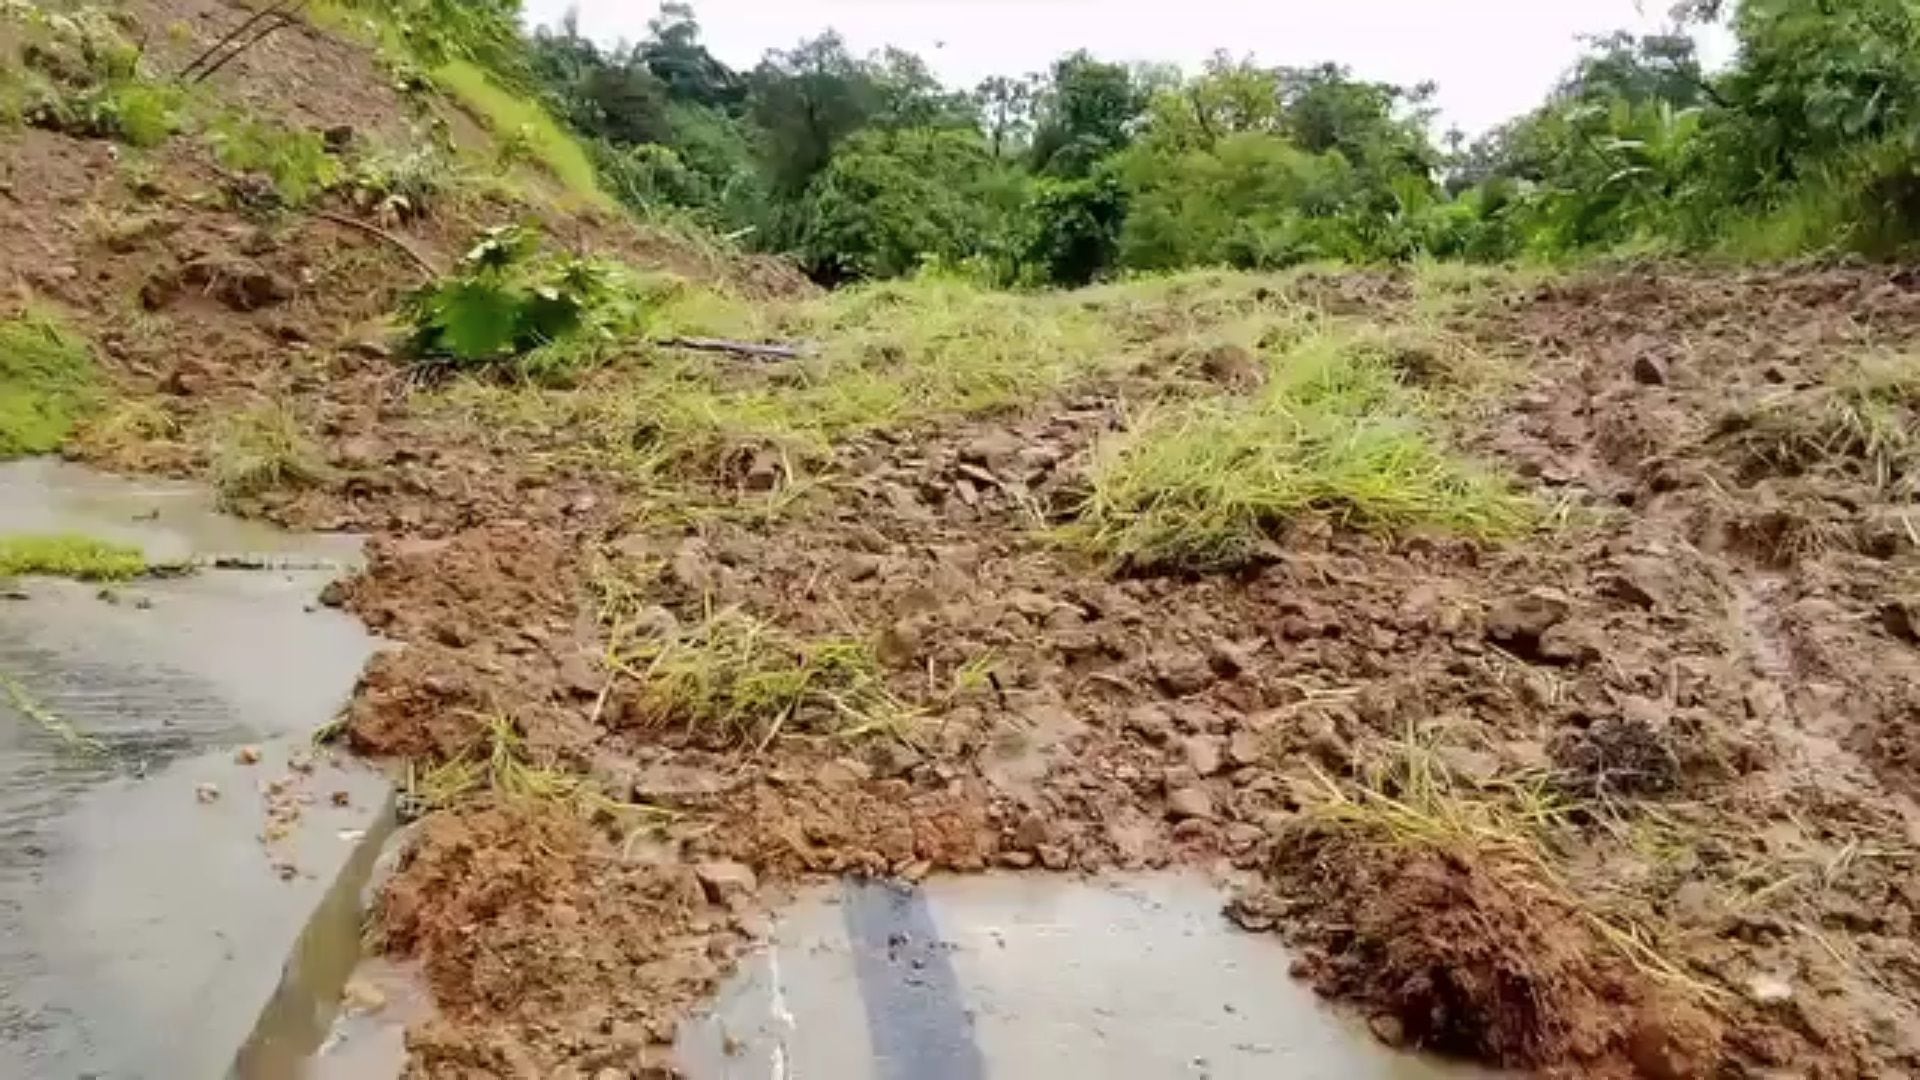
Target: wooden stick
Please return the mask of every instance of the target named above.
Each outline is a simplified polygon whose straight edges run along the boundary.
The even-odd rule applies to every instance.
[[[234,48],[195,75],[191,81],[196,85],[203,83],[216,74],[228,64],[273,34],[289,26],[295,25],[296,20],[287,15],[280,15],[268,21],[259,32],[242,44]]]
[[[176,78],[183,80],[191,73],[211,60],[213,56],[234,42],[262,20],[272,17],[285,17],[302,6],[307,0],[282,0],[254,13],[233,30],[218,40],[180,71]]]
[[[810,354],[804,346],[795,344],[768,344],[744,342],[722,339],[676,337],[655,341],[658,346],[696,351],[720,352],[767,360],[794,360],[804,358]]]
[[[443,273],[405,240],[373,224],[328,211],[313,211],[314,217],[366,233],[384,241],[405,253],[413,263],[431,278],[438,278]]]

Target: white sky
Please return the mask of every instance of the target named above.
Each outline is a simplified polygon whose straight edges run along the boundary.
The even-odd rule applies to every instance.
[[[1410,85],[1430,78],[1439,84],[1440,130],[1456,124],[1473,135],[1536,105],[1578,54],[1580,34],[1659,29],[1671,0],[771,0],[693,0],[709,48],[730,66],[750,67],[770,48],[786,48],[831,26],[859,53],[892,44],[920,54],[947,83],[969,88],[988,75],[1040,71],[1062,54],[1083,46],[1105,60],[1170,61],[1192,68],[1218,48],[1253,54],[1263,63],[1301,65],[1331,60],[1347,64],[1364,77]],[[524,0],[529,21],[553,24],[570,8],[578,7],[583,33],[604,41],[641,38],[657,6],[650,0]],[[1725,60],[1732,48],[1724,33],[1711,32],[1703,45],[1710,64]]]

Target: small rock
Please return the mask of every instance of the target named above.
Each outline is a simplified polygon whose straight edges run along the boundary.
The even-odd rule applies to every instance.
[[[751,868],[735,861],[715,861],[700,864],[694,868],[695,876],[710,902],[721,905],[729,905],[737,900],[744,899],[757,890],[757,877]]]
[[[1550,628],[1538,638],[1534,652],[1539,659],[1553,664],[1578,665],[1596,662],[1602,657],[1602,651],[1596,643],[1597,632],[1577,623],[1564,623]]]
[[[1141,704],[1130,709],[1124,718],[1124,727],[1138,735],[1150,743],[1158,745],[1167,742],[1173,735],[1174,723],[1167,711],[1160,706],[1152,704]]]
[[[1265,832],[1260,826],[1243,822],[1239,822],[1228,826],[1225,832],[1225,839],[1230,852],[1243,852],[1257,844],[1266,836]]]
[[[1507,646],[1519,646],[1531,651],[1547,631],[1565,621],[1571,613],[1571,602],[1557,593],[1541,588],[1523,596],[1509,598],[1496,603],[1489,613],[1486,628],[1488,639]]]
[[[285,860],[275,860],[271,867],[278,878],[283,881],[292,881],[299,873],[299,869],[295,863]]]
[[[1794,997],[1792,986],[1784,979],[1774,975],[1765,973],[1755,976],[1748,981],[1747,987],[1750,997],[1757,1003],[1764,1005],[1780,1004],[1790,1000]]]
[[[782,455],[769,451],[761,451],[755,455],[743,478],[743,486],[747,491],[761,493],[772,492],[780,486],[786,474],[786,461]]]
[[[1051,829],[1045,818],[1035,812],[1024,817],[1016,828],[1012,840],[1013,846],[1018,850],[1036,852],[1041,848],[1049,845],[1051,838]]]
[[[1259,733],[1249,729],[1243,728],[1233,733],[1228,743],[1226,755],[1229,761],[1238,768],[1258,765],[1267,758],[1267,742]]]
[[[1210,736],[1193,736],[1182,740],[1181,748],[1187,764],[1199,777],[1210,777],[1220,772],[1223,766],[1221,739]]]
[[[260,761],[262,756],[259,748],[254,746],[243,746],[235,753],[235,761],[239,764],[248,766],[257,765]]]
[[[1376,1014],[1368,1020],[1369,1031],[1383,1044],[1392,1047],[1399,1047],[1405,1044],[1406,1034],[1403,1022],[1397,1017],[1387,1014]]]
[[[351,797],[349,792],[344,790],[337,790],[331,793],[330,798],[331,805],[337,808],[348,808],[351,804]]]
[[[960,450],[961,461],[988,469],[997,473],[1017,459],[1025,443],[1012,432],[1002,429],[988,432],[974,438]]]
[[[1169,649],[1156,654],[1148,660],[1155,678],[1165,692],[1178,696],[1187,696],[1204,690],[1216,682],[1216,674],[1207,656],[1195,649]]]
[[[1222,678],[1232,679],[1252,667],[1252,655],[1250,650],[1236,642],[1224,639],[1219,639],[1210,643],[1208,649],[1208,659],[1214,671]]]
[[[197,785],[195,792],[197,801],[203,804],[208,804],[218,801],[221,795],[219,787],[211,782],[204,782]]]
[[[1187,786],[1175,790],[1168,796],[1167,811],[1169,818],[1176,821],[1192,819],[1210,819],[1214,814],[1214,805],[1212,797],[1206,789],[1196,786]]]
[[[349,981],[343,991],[342,1009],[349,1014],[365,1014],[378,1012],[385,1008],[387,1001],[385,993],[376,986],[365,980],[356,978]]]
[[[998,856],[998,860],[1003,866],[1013,869],[1026,869],[1032,867],[1036,861],[1036,856],[1031,852],[1011,850],[1001,852]]]
[[[908,773],[924,761],[924,756],[914,748],[899,740],[887,740],[876,745],[868,755],[873,768],[873,774],[883,779],[891,779]]]
[[[874,770],[866,763],[853,758],[840,758],[823,764],[815,773],[815,782],[824,787],[839,789],[854,787],[871,779]]]
[[[1890,602],[1883,606],[1881,613],[1882,626],[1891,635],[1906,642],[1920,644],[1920,598],[1902,598]]]
[[[1669,375],[1666,363],[1656,355],[1649,352],[1642,352],[1635,357],[1632,368],[1632,374],[1636,383],[1649,386],[1663,386],[1667,384]]]
[[[917,616],[898,620],[882,632],[875,646],[878,659],[884,664],[897,667],[912,664],[918,659],[926,645],[926,633],[929,623],[927,616]]]
[[[1042,845],[1036,853],[1042,865],[1047,869],[1053,871],[1064,871],[1070,864],[1070,855],[1064,846],[1056,844]]]
[[[1266,368],[1254,353],[1242,346],[1230,343],[1216,346],[1204,351],[1199,358],[1199,373],[1208,380],[1234,390],[1252,390],[1264,384],[1267,376]]]

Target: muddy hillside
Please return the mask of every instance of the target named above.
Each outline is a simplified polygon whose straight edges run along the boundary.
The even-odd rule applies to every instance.
[[[687,233],[644,229],[502,141],[470,103],[392,79],[390,47],[352,19],[287,28],[166,107],[158,135],[123,118],[244,15],[215,0],[153,0],[78,26],[0,6],[0,44],[34,96],[0,131],[0,453],[61,453],[114,471],[203,478],[233,511],[289,526],[368,534],[369,565],[323,597],[399,647],[374,657],[335,727],[331,751],[389,763],[411,820],[371,913],[372,946],[422,972],[435,1009],[406,1036],[411,1077],[667,1077],[676,1027],[758,941],[785,889],[829,878],[1188,867],[1211,876],[1235,922],[1293,947],[1296,975],[1391,1043],[1548,1077],[1890,1077],[1920,1073],[1920,336],[1920,280],[1882,268],[1825,265],[1742,272],[1639,265],[1557,275],[1471,269],[1178,275],[1067,292],[1005,293],[938,276],[822,293],[785,266]],[[93,58],[144,40],[137,65],[102,71]],[[112,124],[74,102],[122,99]]]

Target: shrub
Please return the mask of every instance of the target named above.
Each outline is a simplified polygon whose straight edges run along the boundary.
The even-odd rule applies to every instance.
[[[633,281],[618,264],[584,258],[539,256],[537,237],[518,226],[491,228],[450,276],[414,293],[405,308],[413,328],[410,349],[418,357],[465,367],[510,366],[521,373],[538,377],[561,377],[594,358],[600,347],[635,328],[640,314]]]
[[[343,180],[345,169],[340,160],[328,152],[323,136],[319,132],[295,129],[268,121],[230,115],[218,122],[210,136],[220,163],[231,169],[262,174],[270,178],[279,197],[289,206],[303,206]]]

